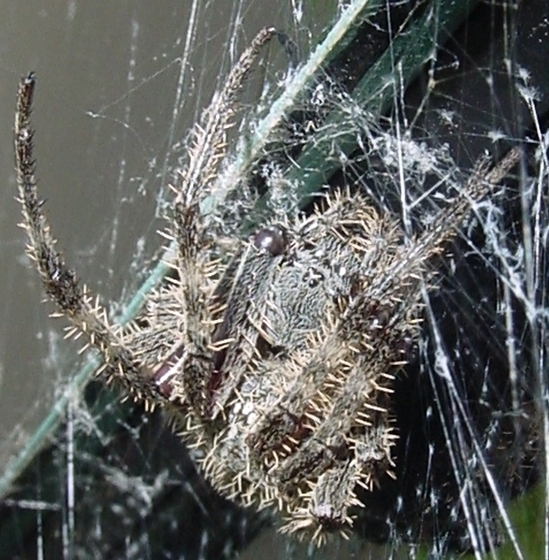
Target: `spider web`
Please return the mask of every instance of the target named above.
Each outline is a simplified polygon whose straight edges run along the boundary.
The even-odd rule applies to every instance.
[[[376,84],[356,90],[362,76],[394,40],[395,31],[408,20],[429,15],[430,2],[378,2],[380,11],[321,73],[310,95],[299,98],[289,120],[293,133],[276,130],[257,155],[256,175],[284,199],[295,197],[295,175],[282,175],[288,156],[311,168],[300,188],[327,164],[325,181],[365,189],[379,207],[399,218],[405,231],[415,232],[444,213],[448,198],[461,191],[474,161],[486,148],[499,158],[509,146],[523,140],[530,160],[487,201],[471,204],[471,216],[447,251],[436,263],[441,289],[426,291],[423,336],[395,390],[395,415],[401,436],[397,450],[397,481],[371,494],[351,542],[336,540],[321,551],[276,534],[269,514],[246,511],[216,495],[196,472],[182,443],[170,432],[161,414],[149,414],[93,382],[81,391],[66,391],[84,363],[74,344],[63,342],[62,324],[48,319],[36,276],[23,255],[24,239],[16,228],[17,214],[10,134],[17,78],[30,70],[37,71],[38,87],[35,109],[37,171],[53,229],[68,260],[117,315],[151,273],[162,246],[157,233],[174,171],[185,158],[185,134],[222,81],[235,59],[260,27],[273,23],[296,42],[303,64],[349,3],[289,0],[269,6],[258,0],[196,1],[160,6],[150,2],[110,3],[105,7],[74,1],[54,6],[34,0],[24,4],[3,2],[0,42],[3,147],[0,152],[4,188],[0,214],[2,325],[0,340],[0,462],[5,472],[0,520],[0,558],[222,558],[239,553],[242,558],[336,558],[451,557],[467,549],[480,558],[484,549],[499,558],[549,557],[549,529],[544,523],[547,491],[545,446],[547,377],[547,159],[549,11],[544,0],[480,2],[450,39],[443,34],[421,56],[421,70],[410,87],[396,49],[388,51],[391,73],[378,75]],[[254,132],[293,74],[283,49],[272,45],[243,95],[246,118],[231,133],[231,143]],[[52,432],[47,424],[56,405],[63,422]],[[312,141],[302,133],[311,122],[317,130]],[[244,210],[229,198],[228,214]],[[23,452],[38,453],[31,462],[21,461]]]

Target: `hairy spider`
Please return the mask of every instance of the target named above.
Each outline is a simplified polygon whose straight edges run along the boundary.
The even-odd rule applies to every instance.
[[[32,73],[20,82],[15,128],[16,166],[19,196],[29,241],[27,251],[36,266],[48,296],[71,323],[71,333],[87,335],[88,344],[101,352],[104,362],[100,374],[107,382],[116,381],[137,399],[163,407],[173,419],[174,428],[188,444],[200,468],[218,491],[247,505],[278,508],[286,518],[282,530],[322,542],[330,531],[349,532],[359,500],[357,486],[371,489],[382,476],[393,475],[392,449],[398,436],[390,413],[394,376],[406,362],[410,346],[417,338],[422,312],[422,289],[437,287],[432,258],[442,252],[470,210],[470,202],[486,195],[516,164],[522,153],[515,148],[490,171],[487,159],[480,160],[462,191],[450,201],[446,214],[417,235],[406,235],[397,220],[377,209],[363,192],[342,191],[325,197],[312,213],[263,224],[253,235],[219,239],[200,210],[201,202],[211,195],[219,162],[226,154],[225,131],[231,124],[238,93],[262,47],[278,33],[272,27],[261,30],[230,72],[223,88],[216,94],[193,131],[187,166],[180,171],[166,237],[177,245],[177,255],[170,264],[177,273],[151,294],[138,319],[124,326],[110,323],[105,309],[65,263],[50,232],[37,191],[32,150],[34,137],[29,120],[35,83]]]

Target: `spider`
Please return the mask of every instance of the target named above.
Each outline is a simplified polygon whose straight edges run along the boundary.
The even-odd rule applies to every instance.
[[[191,132],[192,143],[186,164],[173,188],[174,199],[165,237],[178,248],[170,264],[175,274],[150,295],[138,318],[123,326],[111,323],[103,306],[65,262],[50,231],[37,190],[30,116],[36,78],[31,74],[20,81],[15,126],[16,173],[24,227],[29,237],[27,252],[37,269],[47,294],[70,323],[70,334],[86,336],[88,345],[100,351],[104,362],[98,374],[108,383],[115,382],[137,399],[166,410],[201,470],[218,491],[245,504],[278,509],[284,519],[281,530],[322,544],[331,532],[349,533],[360,501],[358,487],[371,491],[383,477],[394,476],[393,448],[398,437],[391,413],[393,379],[408,360],[410,346],[417,342],[422,314],[422,289],[436,289],[436,275],[430,260],[442,253],[469,212],[471,201],[485,197],[520,161],[521,151],[514,147],[496,167],[481,157],[461,193],[450,201],[447,212],[418,235],[407,235],[396,219],[379,210],[363,192],[346,189],[325,196],[311,213],[264,221],[251,236],[233,234],[220,238],[201,209],[201,203],[212,194],[217,170],[226,152],[225,132],[232,122],[239,92],[262,48],[278,33],[274,28],[262,28],[231,70],[226,81]]]

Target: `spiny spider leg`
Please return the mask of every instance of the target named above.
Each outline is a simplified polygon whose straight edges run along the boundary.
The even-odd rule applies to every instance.
[[[215,180],[218,162],[226,155],[225,131],[233,125],[232,119],[236,109],[237,98],[248,75],[262,48],[274,37],[280,35],[274,27],[267,27],[260,30],[249,45],[244,51],[235,65],[231,70],[221,90],[214,95],[210,104],[192,130],[190,139],[191,143],[188,164],[186,168],[180,171],[180,185],[174,187],[178,193],[177,202],[181,203],[186,207],[192,207],[201,199],[208,195],[208,187]],[[191,251],[193,246],[184,248]],[[196,253],[200,250],[194,247]]]
[[[180,172],[175,190],[176,194],[174,210],[175,230],[173,234],[179,249],[177,269],[182,297],[182,311],[187,321],[179,352],[181,358],[179,372],[174,369],[173,376],[180,377],[180,391],[175,386],[171,398],[179,400],[177,396],[185,394],[185,398],[199,415],[203,416],[208,414],[212,380],[215,374],[213,365],[226,348],[222,330],[218,330],[218,339],[214,341],[209,333],[215,325],[222,324],[227,302],[214,297],[215,284],[219,277],[224,265],[212,261],[210,254],[212,248],[200,210],[200,201],[210,194],[210,188],[214,181],[219,161],[226,153],[225,131],[231,126],[237,98],[243,84],[263,46],[279,33],[270,27],[261,29],[231,71],[221,91],[215,94],[210,105],[205,111],[200,122],[192,131],[188,166]],[[167,384],[165,379],[162,386],[167,390]],[[233,251],[239,246],[236,239]]]
[[[132,353],[124,346],[121,327],[109,323],[106,311],[90,293],[88,288],[80,283],[75,272],[67,266],[62,256],[56,249],[56,241],[52,235],[42,209],[44,202],[38,198],[35,174],[35,162],[33,158],[33,131],[30,120],[35,83],[35,75],[31,74],[21,80],[19,85],[15,123],[15,146],[18,199],[22,206],[23,220],[22,225],[28,235],[27,255],[35,262],[47,295],[58,307],[62,315],[68,317],[73,326],[73,334],[85,333],[89,345],[99,350],[105,361],[103,368],[109,380],[113,377],[124,386],[134,397],[153,402],[157,400],[154,389],[140,371],[139,365],[131,359]]]
[[[456,235],[460,225],[466,217],[470,215],[472,206],[471,202],[480,200],[487,196],[494,187],[498,185],[523,158],[524,151],[522,146],[515,146],[496,164],[491,167],[489,156],[481,156],[474,165],[470,176],[462,191],[456,197],[452,203],[452,215],[442,212],[439,217],[423,235],[417,247],[427,249],[442,245]]]

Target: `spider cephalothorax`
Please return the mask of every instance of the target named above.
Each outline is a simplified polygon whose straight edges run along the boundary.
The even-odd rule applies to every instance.
[[[352,508],[360,505],[356,485],[371,489],[382,476],[392,476],[392,449],[397,436],[391,417],[392,382],[418,335],[423,290],[436,284],[430,258],[441,253],[468,211],[470,200],[484,196],[519,160],[520,150],[514,150],[490,172],[485,160],[478,164],[462,193],[449,202],[448,212],[418,235],[406,235],[396,220],[377,209],[364,193],[342,190],[324,197],[313,212],[262,224],[253,235],[218,239],[199,207],[212,192],[217,165],[225,153],[224,131],[230,124],[237,94],[261,47],[277,34],[273,28],[262,29],[230,73],[223,89],[216,95],[193,132],[188,165],[179,173],[167,235],[178,248],[171,264],[176,274],[151,294],[138,320],[122,327],[110,324],[104,310],[78,281],[55,248],[36,190],[29,118],[35,81],[32,75],[20,81],[16,122],[16,149],[19,196],[29,240],[28,253],[35,263],[47,292],[75,331],[86,333],[90,345],[99,349],[105,361],[100,375],[117,381],[136,398],[166,408],[202,469],[216,489],[247,504],[278,507],[286,517],[285,530],[323,540],[329,530],[347,531],[353,524]]]

